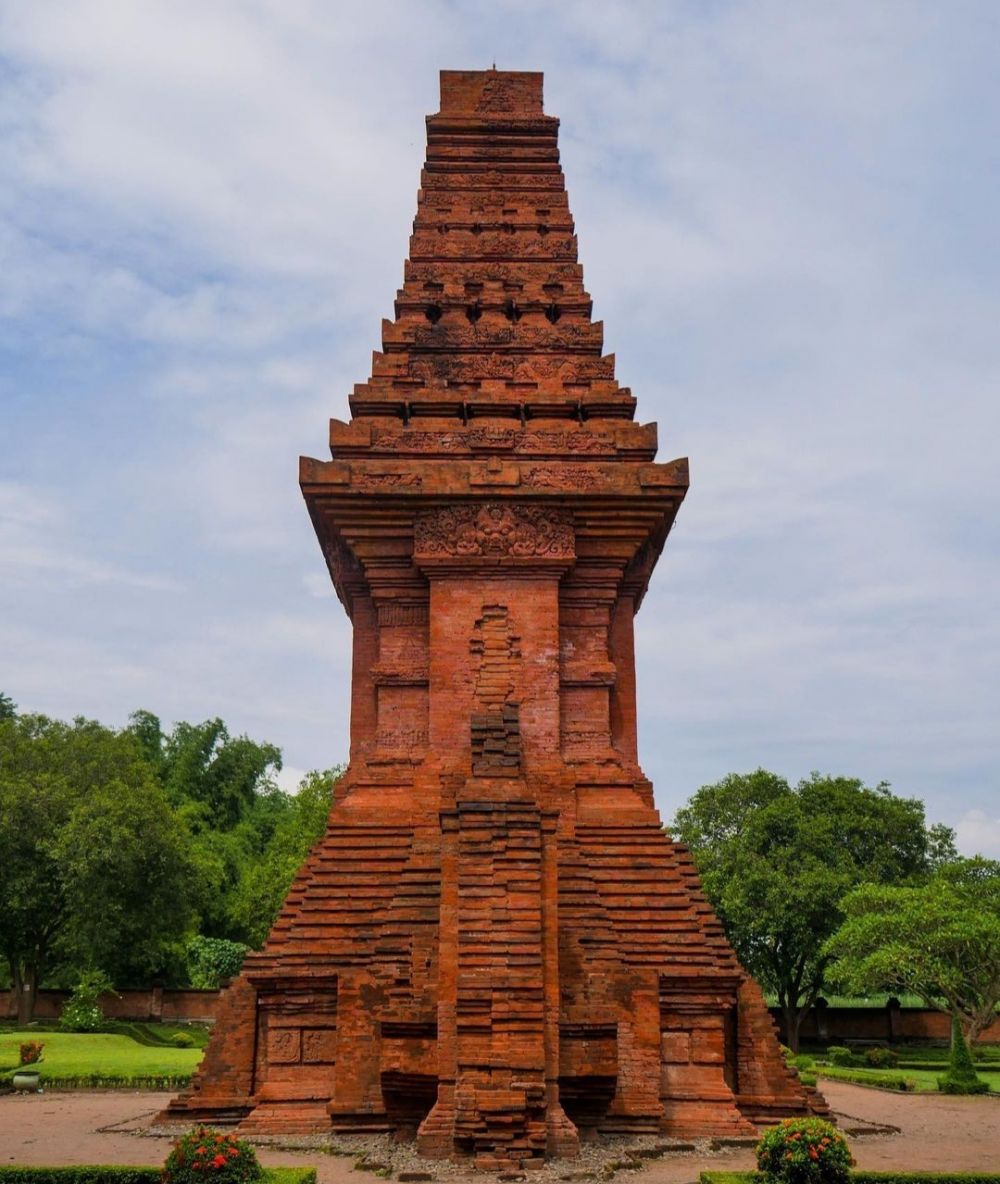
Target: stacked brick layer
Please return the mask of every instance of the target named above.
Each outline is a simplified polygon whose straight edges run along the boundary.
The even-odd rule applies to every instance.
[[[226,997],[213,1040],[192,1090],[174,1101],[166,1117],[238,1122],[246,1133],[382,1130],[413,1136],[427,1155],[469,1157],[482,1167],[504,1167],[571,1153],[595,1131],[658,1131],[683,1137],[752,1132],[755,1123],[824,1107],[785,1067],[761,994],[739,965],[701,891],[689,855],[664,834],[636,756],[633,618],[688,484],[686,461],[655,464],[656,428],[633,423],[634,399],[617,382],[585,289],[557,149],[558,121],[543,114],[540,74],[443,72],[441,112],[428,118],[428,150],[405,275],[369,381],[355,388],[350,423],[331,422],[332,462],[301,461],[301,484],[334,584],[354,627],[350,767],[339,785],[326,834],[299,874],[264,949],[251,957]]]

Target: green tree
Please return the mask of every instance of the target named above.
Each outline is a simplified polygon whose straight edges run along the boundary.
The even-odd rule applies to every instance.
[[[171,943],[181,944],[193,918],[186,894],[189,877],[185,832],[151,773],[133,736],[80,718],[68,724],[39,715],[22,715],[0,721],[0,948],[6,959],[17,998],[19,1023],[30,1021],[42,976],[57,967],[98,968],[112,975],[128,969],[153,972]]]
[[[292,882],[312,847],[323,835],[332,803],[335,784],[342,772],[342,766],[322,771],[313,770],[301,780],[297,793],[290,798],[290,810],[277,826],[262,858],[246,867],[234,897],[233,919],[253,948],[259,948],[264,942]]]
[[[233,737],[221,718],[196,724],[180,721],[166,734],[157,716],[143,709],[130,716],[129,729],[190,836],[189,849],[193,869],[192,885],[200,932],[207,937],[247,942],[247,934],[234,916],[234,899],[245,871],[261,860],[278,825],[290,811],[289,797],[274,783],[274,774],[281,769],[281,752],[276,746],[241,736]]]
[[[225,723],[217,717],[199,724],[178,722],[169,734],[163,732],[159,719],[149,711],[141,710],[131,715],[129,728],[175,806],[192,805],[200,808],[200,817],[214,829],[229,830],[236,826],[252,806],[256,795],[273,787],[273,775],[282,768],[281,751],[277,746],[252,740],[244,735],[232,738]]]
[[[824,949],[836,961],[830,971],[831,981],[846,990],[862,994],[883,989],[916,994],[929,1006],[948,1012],[959,1021],[972,1042],[995,1018],[1000,998],[1000,862],[980,857],[958,860],[939,869],[926,884],[912,886],[862,885],[846,896],[841,905],[845,920]]]
[[[990,1092],[990,1083],[980,1078],[976,1072],[972,1055],[964,1036],[960,1019],[957,1015],[953,1015],[951,1026],[951,1044],[948,1071],[937,1080],[938,1089],[942,1092],[952,1094],[980,1094]]]
[[[850,890],[863,882],[893,883],[924,880],[939,860],[954,856],[953,834],[945,827],[926,828],[922,802],[893,795],[884,783],[871,790],[858,779],[813,775],[793,788],[778,775],[759,769],[751,774],[731,774],[717,784],[702,787],[675,816],[672,831],[691,848],[707,896],[716,910],[742,963],[780,1002],[789,1046],[797,1050],[800,1021],[824,989],[830,957],[824,946],[842,920],[839,903]]]
[[[17,706],[9,696],[0,691],[0,721],[12,719],[17,715]]]

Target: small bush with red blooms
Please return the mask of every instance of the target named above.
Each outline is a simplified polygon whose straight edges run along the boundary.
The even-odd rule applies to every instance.
[[[846,1184],[853,1159],[844,1136],[833,1124],[818,1118],[787,1119],[764,1133],[756,1147],[758,1169],[770,1180],[781,1181],[785,1184]]]
[[[200,1126],[188,1132],[175,1142],[164,1166],[161,1179],[164,1184],[251,1184],[263,1179],[263,1171],[252,1147],[246,1142],[228,1133]]]
[[[44,1043],[39,1041],[29,1041],[19,1045],[19,1061],[20,1065],[27,1065],[41,1062]]]

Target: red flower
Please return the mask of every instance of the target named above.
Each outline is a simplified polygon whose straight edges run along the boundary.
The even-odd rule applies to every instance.
[[[217,1154],[211,1161],[213,1167],[218,1168],[225,1166],[226,1162],[226,1158],[221,1154]]]

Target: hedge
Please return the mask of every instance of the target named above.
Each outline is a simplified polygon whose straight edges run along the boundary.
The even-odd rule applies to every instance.
[[[38,1085],[43,1089],[113,1089],[171,1091],[185,1089],[191,1084],[192,1074],[168,1074],[137,1076],[106,1074],[49,1075],[42,1070]],[[12,1069],[0,1074],[0,1085],[11,1086],[14,1073],[19,1070]]]
[[[896,1069],[912,1069],[943,1072],[947,1070],[950,1062],[946,1059],[933,1061],[929,1060],[901,1060],[892,1067]],[[978,1071],[983,1072],[996,1073],[1000,1067],[996,1061],[981,1061],[973,1061],[974,1068]]]
[[[818,1066],[816,1072],[821,1077],[833,1080],[902,1092],[913,1092],[916,1088],[916,1081],[898,1073],[884,1070],[856,1070]]]
[[[850,1184],[1000,1184],[1000,1174],[981,1172],[948,1172],[852,1171],[850,1175]],[[699,1184],[764,1184],[765,1176],[757,1172],[702,1172],[699,1178]]]
[[[97,1165],[51,1167],[45,1166],[14,1166],[0,1165],[0,1184],[160,1184],[162,1169],[158,1167]],[[316,1170],[312,1168],[264,1168],[265,1184],[316,1184]]]

